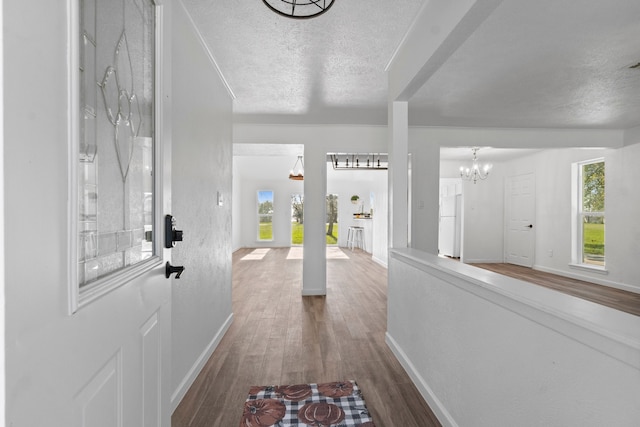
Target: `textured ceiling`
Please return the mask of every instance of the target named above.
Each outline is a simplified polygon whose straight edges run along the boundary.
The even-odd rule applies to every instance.
[[[449,126],[583,128],[627,128],[640,125],[640,69],[628,68],[640,61],[640,0],[536,0],[505,0],[495,11],[440,68],[410,101],[410,125]],[[422,5],[423,0],[338,0],[325,15],[309,20],[291,20],[273,13],[259,0],[183,0],[235,94],[234,119],[239,123],[374,124],[385,125],[387,121],[387,77],[384,68]]]
[[[510,0],[503,2],[470,38],[462,45],[410,101],[411,122],[439,126],[539,127],[558,128],[626,128],[640,125],[640,69],[628,68],[640,61],[640,0],[592,0],[570,1],[546,0]]]
[[[264,157],[283,156],[287,156],[293,159],[296,159],[296,157],[304,154],[304,145],[300,144],[249,144],[237,143],[233,145],[233,156],[255,156]]]
[[[269,10],[261,0],[183,0],[236,96],[234,106],[235,120],[241,122],[278,123],[352,123],[385,124],[387,119],[386,95],[387,79],[384,69],[421,5],[422,0],[336,0],[334,6],[322,16],[307,20],[295,20],[280,16]]]
[[[502,162],[512,160],[517,158],[531,155],[541,151],[540,149],[513,149],[486,147],[479,147],[480,149],[477,153],[477,157],[480,162]],[[450,161],[458,161],[470,163],[472,158],[472,147],[440,147],[440,159]]]

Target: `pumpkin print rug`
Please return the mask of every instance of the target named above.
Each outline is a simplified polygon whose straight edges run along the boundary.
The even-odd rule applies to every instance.
[[[275,386],[252,386],[244,406],[240,427],[290,427],[294,426],[337,427],[357,426],[362,427],[375,427],[372,419],[367,409],[361,392],[355,381],[342,381],[328,383]]]

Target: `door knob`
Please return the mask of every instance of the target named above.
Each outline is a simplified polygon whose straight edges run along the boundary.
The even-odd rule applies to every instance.
[[[533,228],[533,225],[531,224],[525,227],[529,228]]]
[[[180,279],[180,277],[185,268],[184,266],[173,266],[167,261],[165,265],[165,276],[166,278],[170,278],[171,274],[176,273],[175,279]]]

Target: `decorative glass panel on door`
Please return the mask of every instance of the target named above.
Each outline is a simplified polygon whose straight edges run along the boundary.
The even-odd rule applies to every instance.
[[[80,83],[78,165],[78,241],[77,254],[78,284],[83,287],[111,274],[142,262],[154,255],[154,90],[155,12],[152,0],[80,0],[79,71]]]

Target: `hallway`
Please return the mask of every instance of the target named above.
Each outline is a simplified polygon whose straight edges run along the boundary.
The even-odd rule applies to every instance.
[[[359,384],[377,426],[427,427],[440,425],[401,366],[385,343],[387,307],[386,302],[387,270],[370,260],[370,255],[359,251],[343,251],[350,259],[327,259],[327,297],[301,297],[302,259],[288,259],[289,248],[269,249],[262,259],[242,259],[253,250],[242,249],[233,253],[233,324],[172,417],[172,427],[230,427],[238,425],[248,390],[252,385],[277,385],[354,379]]]

